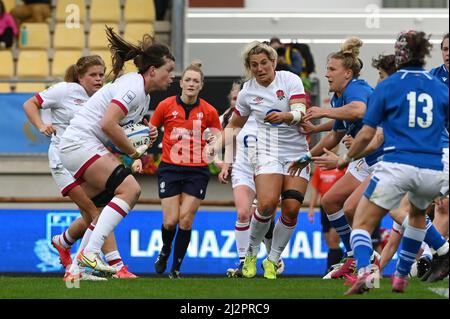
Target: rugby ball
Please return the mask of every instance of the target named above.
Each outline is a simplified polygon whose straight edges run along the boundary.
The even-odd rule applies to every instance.
[[[138,123],[131,123],[122,127],[126,135],[133,145],[136,148],[143,145],[150,145],[151,141],[149,134],[150,130],[148,126]]]

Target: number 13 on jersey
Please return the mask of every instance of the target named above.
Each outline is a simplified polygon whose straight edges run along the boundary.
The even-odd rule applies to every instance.
[[[432,123],[433,119],[433,115],[432,111],[433,107],[433,100],[431,96],[426,93],[421,93],[417,98],[417,92],[412,91],[408,93],[407,98],[409,102],[409,127],[416,127],[416,122],[422,128],[428,128]],[[423,106],[422,111],[426,116],[425,120],[421,117],[416,117],[416,106],[417,102],[421,103],[425,102],[425,106]]]

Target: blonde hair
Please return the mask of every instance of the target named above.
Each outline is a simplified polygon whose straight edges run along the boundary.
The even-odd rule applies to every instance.
[[[64,80],[66,82],[74,82],[78,83],[78,77],[84,75],[88,70],[92,66],[103,66],[106,73],[105,64],[103,60],[100,56],[96,55],[91,55],[79,58],[76,63],[68,67],[65,73]]]
[[[341,60],[344,68],[348,69],[352,71],[355,78],[357,78],[360,76],[360,72],[363,66],[362,60],[359,59],[360,49],[362,47],[363,43],[359,38],[355,37],[351,37],[344,42],[341,46],[341,51],[332,53],[328,56],[328,60],[332,58]]]
[[[276,50],[270,46],[264,43],[257,41],[253,41],[245,47],[242,54],[245,70],[245,80],[248,80],[253,77],[250,68],[250,56],[260,54],[266,54],[270,61],[272,61],[275,66],[278,56]]]
[[[182,74],[181,79],[183,79],[186,72],[189,71],[193,71],[197,72],[201,75],[201,79],[202,83],[204,79],[204,74],[202,70],[202,62],[199,60],[193,60],[189,66],[185,68]]]

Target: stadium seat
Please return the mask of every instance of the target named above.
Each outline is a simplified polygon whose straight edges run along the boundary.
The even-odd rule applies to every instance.
[[[92,23],[101,22],[113,22],[118,23],[120,20],[120,4],[119,0],[92,0],[90,10],[90,19]]]
[[[10,12],[16,5],[16,0],[3,0],[3,2],[5,6],[5,10],[6,12]]]
[[[9,78],[13,77],[14,73],[13,59],[12,52],[8,50],[4,50],[6,51],[0,51],[0,59],[1,63],[0,74],[0,78],[5,78],[9,79]]]
[[[0,93],[10,93],[11,91],[11,87],[10,83],[0,83]]]
[[[84,31],[83,27],[79,28],[73,28],[71,29],[66,27],[64,23],[58,23],[55,28],[54,41],[54,48],[57,49],[73,50],[75,49],[82,50],[85,46],[85,38]]]
[[[90,50],[107,50],[109,42],[107,40],[105,24],[101,23],[94,23],[96,24],[91,24],[88,43],[89,43],[88,46]],[[119,29],[117,24],[111,23],[106,24],[110,27],[112,27],[115,32],[118,33]]]
[[[125,4],[124,17],[125,23],[136,22],[141,22],[154,23],[156,16],[155,9],[155,5],[153,0],[127,0]]]
[[[25,51],[21,51],[19,55],[17,67],[17,76],[24,78],[44,78],[48,77],[49,71],[49,65],[48,60],[47,51],[39,50],[27,50]]]
[[[83,55],[83,51],[73,50],[59,50],[57,51],[56,51],[53,59],[51,75],[54,77],[64,77],[66,71],[69,66],[76,63],[79,58]]]
[[[28,49],[46,49],[50,47],[50,38],[49,27],[47,23],[25,23],[21,26],[27,28],[27,43],[24,45],[22,45],[22,39],[19,40],[19,46],[21,50]]]
[[[152,24],[146,23],[129,23],[125,25],[125,31],[124,36],[127,41],[131,41],[132,43],[136,43],[141,40],[142,40],[143,35],[147,33],[151,35],[152,36],[154,36],[154,29]]]
[[[15,92],[18,93],[35,93],[40,92],[46,89],[47,85],[44,83],[20,83],[20,82],[16,84]]]
[[[83,0],[58,0],[56,3],[56,21],[59,22],[65,22],[68,16],[73,14],[75,13],[74,8],[68,7],[66,6],[70,5],[74,5],[78,6],[79,10],[79,14],[80,22],[81,24],[83,22],[86,16],[86,8],[85,1]],[[66,12],[66,9],[68,9],[68,12]]]

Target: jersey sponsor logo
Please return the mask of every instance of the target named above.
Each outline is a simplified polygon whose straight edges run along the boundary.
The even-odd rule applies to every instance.
[[[285,94],[283,90],[277,90],[276,93],[277,98],[281,101],[282,100],[286,98]]]
[[[255,97],[252,101],[256,104],[258,105],[263,103],[264,99],[261,97]]]
[[[136,95],[133,91],[130,90],[125,93],[125,94],[122,98],[122,100],[126,102],[128,104],[129,104],[135,99]]]
[[[74,102],[76,105],[83,106],[86,101],[81,99],[74,99]]]

